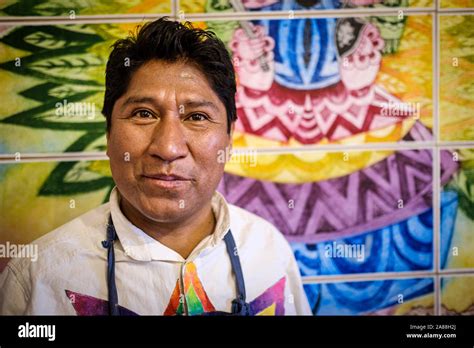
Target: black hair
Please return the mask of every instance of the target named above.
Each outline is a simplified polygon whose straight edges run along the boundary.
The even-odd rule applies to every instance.
[[[112,112],[115,102],[126,92],[133,73],[146,62],[156,59],[171,62],[184,61],[195,65],[206,77],[212,89],[217,95],[226,108],[227,118],[227,132],[230,133],[231,123],[237,119],[235,101],[236,85],[234,68],[229,54],[223,42],[211,31],[193,27],[190,22],[182,23],[170,20],[166,16],[155,21],[147,23],[141,27],[137,27],[136,33],[131,32],[127,38],[118,40],[112,45],[113,49],[109,57],[106,68],[105,90],[104,103],[102,112],[106,119],[108,133],[111,128],[111,120]]]

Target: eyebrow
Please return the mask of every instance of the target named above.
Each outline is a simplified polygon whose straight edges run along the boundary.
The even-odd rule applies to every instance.
[[[128,98],[123,102],[122,109],[124,109],[127,105],[132,104],[142,104],[140,103],[148,104],[152,104],[155,106],[159,105],[153,97],[145,97],[147,96],[141,97],[132,96]],[[218,107],[214,103],[210,101],[202,100],[187,100],[180,104],[186,107],[194,108],[203,107],[209,107],[213,109],[217,112],[219,111]]]
[[[211,101],[199,100],[188,100],[183,103],[180,105],[184,105],[186,107],[196,108],[201,107],[209,107],[215,110],[216,112],[219,111],[218,107],[212,102]]]
[[[157,105],[154,98],[150,97],[141,97],[131,96],[126,99],[122,105],[122,111],[127,106],[130,104],[142,104],[140,103],[146,104],[150,104]]]

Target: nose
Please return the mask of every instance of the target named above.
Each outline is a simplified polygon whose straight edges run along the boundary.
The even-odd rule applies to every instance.
[[[152,140],[149,147],[149,152],[152,156],[160,158],[163,162],[172,162],[178,159],[186,157],[188,153],[188,148],[187,143],[180,118],[175,116],[170,116],[166,115],[160,119],[160,122],[158,122],[154,131]]]

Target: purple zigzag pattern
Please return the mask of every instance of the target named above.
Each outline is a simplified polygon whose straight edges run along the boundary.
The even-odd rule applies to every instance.
[[[68,290],[65,290],[66,294],[78,316],[105,316],[109,315],[108,301],[104,300],[91,296]],[[119,314],[123,316],[137,316],[138,314],[124,307],[119,306]]]
[[[370,167],[342,177],[319,182],[299,184],[283,184],[263,181],[226,174],[217,189],[224,194],[228,202],[246,209],[272,222],[290,241],[312,243],[353,236],[404,220],[413,215],[419,214],[432,207],[432,157],[431,150],[408,150],[397,152]],[[447,181],[457,168],[453,161],[441,161],[443,168],[442,183]],[[399,199],[403,200],[403,208],[398,207]],[[442,152],[440,156],[450,156],[449,152]],[[293,200],[293,206],[289,207],[289,200]]]
[[[266,290],[260,295],[251,302],[249,303],[251,312],[254,316],[255,315],[273,305],[275,305],[275,310],[274,315],[284,315],[285,313],[284,301],[285,299],[284,293],[286,280],[286,277],[282,277],[280,280]]]

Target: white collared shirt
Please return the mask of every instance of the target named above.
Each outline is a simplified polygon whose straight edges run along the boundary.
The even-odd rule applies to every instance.
[[[298,268],[291,249],[284,237],[273,225],[261,218],[236,206],[228,204],[218,191],[213,195],[211,204],[216,220],[215,231],[203,239],[186,259],[173,250],[154,239],[130,222],[123,214],[119,206],[120,194],[114,187],[109,202],[90,211],[31,243],[38,246],[38,256],[36,262],[29,258],[19,258],[11,260],[0,276],[0,313],[4,315],[12,314],[41,315],[107,315],[107,251],[101,244],[106,238],[106,224],[111,213],[119,241],[115,243],[115,273],[119,302],[125,313],[143,315],[167,315],[184,314],[195,315],[216,310],[230,312],[232,300],[236,298],[236,282],[223,238],[230,228],[236,244],[242,267],[248,302],[254,314],[287,315],[310,315],[311,311],[304,293]]]

